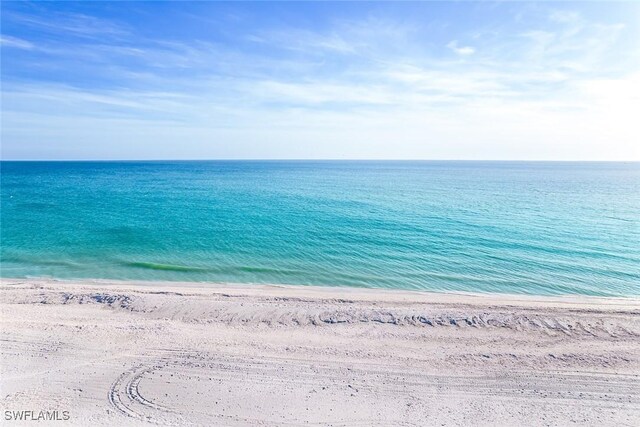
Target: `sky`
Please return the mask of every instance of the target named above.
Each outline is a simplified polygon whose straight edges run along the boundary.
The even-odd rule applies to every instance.
[[[1,31],[2,159],[383,159],[550,160],[640,160],[640,2],[506,2],[419,2],[173,2],[1,2]]]

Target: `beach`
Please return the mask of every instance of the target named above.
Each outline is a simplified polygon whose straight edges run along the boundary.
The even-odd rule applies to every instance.
[[[640,426],[640,128],[635,111],[640,111],[640,2],[536,2],[376,1],[350,2],[138,1],[2,1],[0,17],[0,141],[0,427],[32,425],[93,427],[166,426],[467,427]]]
[[[236,285],[166,282],[123,282],[99,280],[3,279],[1,285],[1,401],[3,425],[25,425],[15,417],[27,410],[33,418],[43,411],[68,418],[62,421],[41,421],[41,425],[314,425],[407,426],[448,425],[638,425],[640,421],[640,300],[631,298],[555,297],[437,293],[391,290],[268,285]]]

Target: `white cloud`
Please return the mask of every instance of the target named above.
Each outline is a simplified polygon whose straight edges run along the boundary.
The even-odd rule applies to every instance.
[[[473,54],[476,50],[472,47],[468,46],[459,46],[457,41],[453,40],[446,45],[449,49],[453,50],[456,53],[460,55],[469,55]]]
[[[27,40],[9,36],[3,35],[0,38],[0,45],[4,47],[16,48],[29,50],[34,49],[35,45]]]

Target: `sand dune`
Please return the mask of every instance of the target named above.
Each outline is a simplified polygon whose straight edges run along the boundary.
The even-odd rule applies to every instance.
[[[562,297],[483,296],[307,287],[215,285],[89,281],[71,282],[3,279],[1,288],[1,369],[0,392],[3,424],[25,425],[7,418],[7,411],[68,411],[69,420],[50,422],[55,425],[331,425],[335,426],[516,425],[640,425],[640,304],[639,300]]]

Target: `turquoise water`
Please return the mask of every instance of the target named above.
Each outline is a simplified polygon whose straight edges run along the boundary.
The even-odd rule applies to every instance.
[[[454,291],[544,294],[576,294],[621,296],[640,295],[640,163],[455,162],[265,162],[214,161],[208,162],[1,162],[1,276],[10,277],[95,278],[324,285]]]

